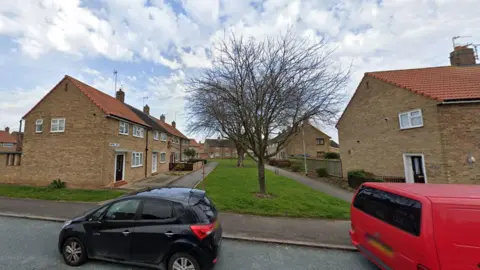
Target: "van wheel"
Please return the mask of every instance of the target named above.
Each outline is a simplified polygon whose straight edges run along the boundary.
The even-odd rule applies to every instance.
[[[170,258],[168,266],[168,270],[200,270],[200,268],[199,264],[196,259],[192,256],[186,253],[176,253]]]
[[[85,263],[87,259],[86,249],[85,248],[83,244],[78,238],[72,237],[71,237],[64,242],[62,249],[62,253],[65,263],[70,266],[79,266]]]

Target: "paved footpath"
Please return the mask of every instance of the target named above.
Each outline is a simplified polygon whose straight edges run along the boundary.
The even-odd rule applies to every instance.
[[[180,187],[184,187],[191,188],[195,187],[198,183],[202,181],[202,179],[208,175],[218,164],[217,162],[208,162],[205,167],[203,171],[203,169],[199,169],[172,182],[169,186]]]
[[[374,270],[378,269],[370,263],[359,253],[334,250],[325,250],[291,246],[238,241],[223,239],[216,270],[290,270],[294,269],[317,270]],[[53,222],[0,217],[0,234],[3,238],[0,242],[0,269],[30,270],[35,269],[61,270],[74,269],[65,265],[57,247],[57,240],[62,224]],[[140,268],[96,261],[89,261],[79,269],[91,270],[140,269]]]
[[[280,175],[285,176],[319,191],[329,195],[343,200],[350,203],[353,198],[353,193],[323,182],[317,181],[311,178],[292,172],[281,169],[273,166],[265,165],[265,168],[271,171],[276,172]]]
[[[352,249],[349,236],[350,221],[337,221],[317,219],[305,219],[274,217],[268,217],[227,213],[220,213],[219,218],[224,229],[224,236],[228,238],[252,240],[314,246],[339,248],[342,249]],[[81,214],[97,206],[99,204],[89,203],[61,202],[39,200],[23,199],[17,199],[0,197],[0,215],[5,214],[47,217],[66,220]]]

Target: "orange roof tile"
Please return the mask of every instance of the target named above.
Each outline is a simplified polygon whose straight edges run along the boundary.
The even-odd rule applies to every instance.
[[[65,77],[62,81],[66,79],[70,81],[98,107],[105,113],[109,115],[116,116],[145,126],[149,126],[142,120],[125,104],[115,98],[104,93],[99,90],[80,81],[72,77],[65,75]],[[52,92],[61,81],[48,93],[29,111],[25,114],[23,118],[24,118],[34,109]]]
[[[160,120],[155,118],[155,119],[159,125],[163,127],[169,133],[176,136],[185,139],[189,139],[177,129],[175,128],[171,125],[166,123],[167,122],[163,122]]]
[[[424,68],[403,70],[399,70],[372,72],[365,73],[366,76],[370,76],[394,85],[398,87],[406,89],[418,94],[440,101],[453,100],[480,99],[480,65],[474,65],[472,66],[451,66]]]
[[[11,135],[9,132],[5,131],[0,131],[0,143],[15,143],[17,142],[15,136]]]
[[[201,143],[200,145],[195,139],[192,138],[188,140],[191,141],[188,143],[192,146],[197,147],[201,147]]]

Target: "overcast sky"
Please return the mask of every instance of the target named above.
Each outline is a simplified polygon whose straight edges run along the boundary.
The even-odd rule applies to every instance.
[[[229,31],[257,38],[279,34],[291,27],[297,34],[313,38],[328,37],[337,49],[333,56],[338,63],[346,64],[353,63],[353,75],[347,91],[350,98],[364,73],[368,71],[448,65],[453,36],[472,36],[457,40],[461,43],[473,42],[480,43],[480,0],[400,0],[396,1],[280,0],[253,1],[241,0],[108,0],[92,1],[69,0],[4,0],[0,7],[0,129],[7,125],[17,130],[20,118],[66,74],[86,82],[109,94],[114,96],[113,69],[118,70],[118,85],[122,85],[126,93],[126,102],[141,108],[144,101],[150,105],[152,114],[158,117],[162,112],[170,123],[176,116],[177,127],[184,128],[184,78],[197,70],[210,65],[210,51],[212,43]],[[331,127],[320,127],[336,139],[336,129]]]

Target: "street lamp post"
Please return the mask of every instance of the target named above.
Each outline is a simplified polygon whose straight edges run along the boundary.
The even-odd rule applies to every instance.
[[[304,123],[302,123],[302,138],[304,154],[304,166],[305,176],[308,176],[307,166],[306,157],[306,150],[304,136]]]

